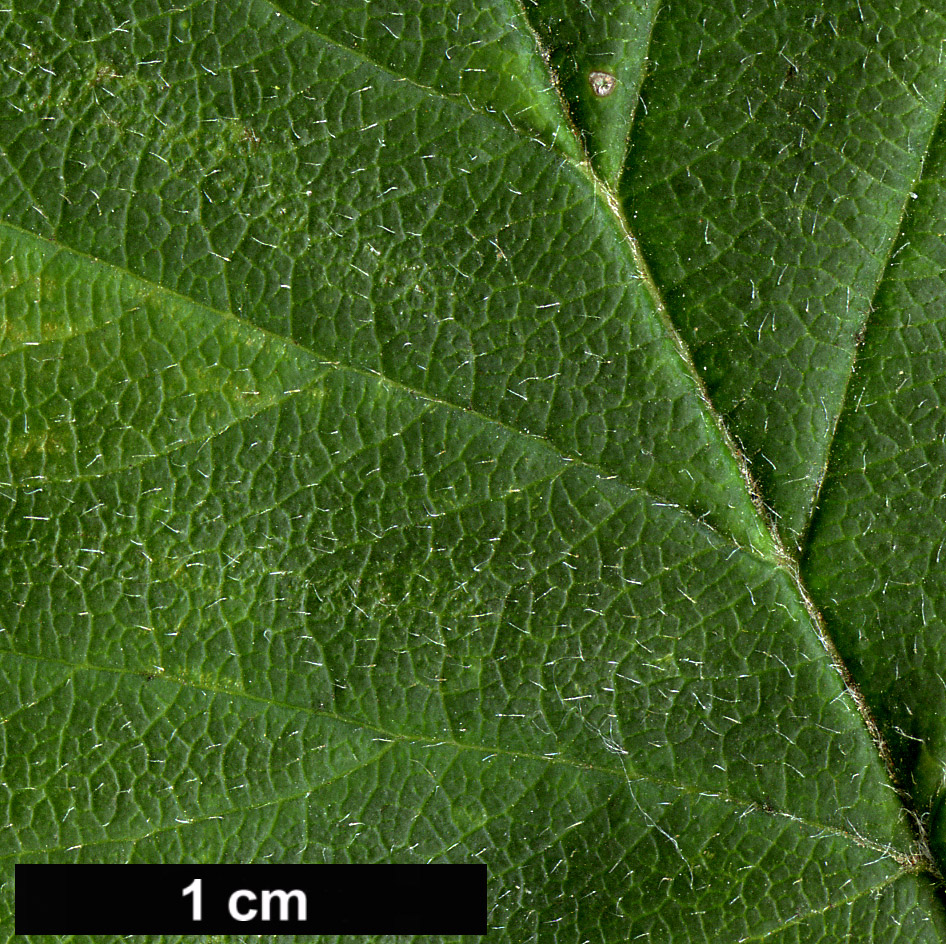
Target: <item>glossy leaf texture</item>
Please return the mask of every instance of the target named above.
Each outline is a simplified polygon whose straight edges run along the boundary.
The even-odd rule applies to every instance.
[[[0,16],[0,920],[11,937],[15,862],[486,862],[490,871],[490,942],[946,942],[942,865],[946,860],[946,504],[946,135],[946,7],[930,4],[580,0],[247,0],[11,1]]]

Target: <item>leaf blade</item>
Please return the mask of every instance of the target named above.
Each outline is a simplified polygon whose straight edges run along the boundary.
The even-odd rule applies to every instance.
[[[932,9],[894,25],[881,12],[825,9],[808,22],[805,9],[759,5],[742,14],[700,7],[659,19],[645,97],[651,100],[653,115],[639,114],[621,192],[649,262],[668,291],[668,305],[716,404],[742,443],[787,547],[799,548],[853,361],[856,339],[889,256],[946,94],[937,48],[923,39],[943,33],[942,12]],[[924,65],[898,51],[914,34]],[[882,109],[866,103],[883,94],[874,89],[889,89]],[[638,213],[638,206],[659,207],[658,213]],[[730,39],[710,46],[713,33]],[[908,147],[898,144],[909,126]]]
[[[7,502],[0,581],[4,779],[14,786],[5,858],[345,858],[356,860],[484,857],[493,871],[493,920],[512,939],[548,933],[561,941],[589,933],[783,939],[861,932],[875,940],[941,940],[944,920],[901,803],[832,658],[799,578],[755,507],[742,464],[661,308],[666,285],[651,283],[613,196],[581,158],[522,8],[504,4],[397,11],[382,4],[299,8],[252,2],[95,18],[88,7],[7,19],[7,91],[23,110],[0,133],[10,172],[3,177],[5,322]],[[96,374],[144,393],[129,425],[141,444],[112,440],[122,418],[87,399]],[[622,110],[578,130],[604,143],[592,160],[607,179],[617,166]],[[60,452],[50,437],[66,403],[82,415]],[[100,729],[121,761],[98,763]],[[18,758],[37,757],[40,796]],[[643,52],[634,28],[620,40]]]

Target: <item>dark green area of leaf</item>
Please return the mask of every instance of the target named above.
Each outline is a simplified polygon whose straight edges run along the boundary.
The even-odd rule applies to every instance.
[[[32,861],[483,861],[490,867],[490,941],[938,942],[946,939],[941,876],[946,759],[945,414],[943,109],[943,9],[678,2],[302,2],[15,2],[0,16],[0,920],[12,937],[13,864]],[[613,78],[604,96],[591,74]]]

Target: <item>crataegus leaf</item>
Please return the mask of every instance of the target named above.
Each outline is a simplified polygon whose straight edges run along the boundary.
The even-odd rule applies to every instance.
[[[0,773],[3,930],[12,935],[15,862],[485,862],[489,868],[489,940],[932,944],[946,940],[942,875],[946,765],[946,577],[945,144],[942,138],[946,11],[938,6],[652,3],[611,0],[126,2],[15,0],[0,12]]]

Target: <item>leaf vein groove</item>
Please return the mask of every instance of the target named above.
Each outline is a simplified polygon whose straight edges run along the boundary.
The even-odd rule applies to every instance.
[[[551,450],[562,462],[586,469],[601,480],[615,481],[624,488],[649,498],[657,505],[671,508],[700,533],[712,535],[741,552],[769,564],[779,566],[759,550],[738,543],[733,536],[717,530],[684,507],[646,488],[620,479],[595,463],[564,451],[547,437],[519,429],[474,408],[440,398],[374,370],[326,359],[294,339],[256,325],[231,312],[198,302],[175,290],[145,278],[127,269],[68,246],[60,244],[8,222],[0,220],[0,227],[18,235],[72,254],[93,266],[100,266],[123,274],[168,296],[232,322],[269,340],[294,350],[321,367],[349,372],[400,391],[421,401],[438,405],[449,410],[470,415],[489,425],[500,428],[516,437],[537,443]]]
[[[818,503],[827,477],[839,428],[850,398],[851,384],[857,365],[857,359],[864,342],[864,337],[870,326],[871,315],[875,310],[875,303],[890,272],[897,247],[910,216],[910,207],[913,196],[922,182],[925,167],[934,141],[946,115],[946,83],[944,83],[944,92],[914,179],[904,196],[897,227],[887,246],[884,263],[881,267],[859,328],[860,341],[854,345],[841,397],[825,447],[824,459],[808,511],[800,545],[803,550],[807,546]]]
[[[352,718],[321,708],[299,705],[242,691],[238,692],[180,676],[161,674],[160,681],[233,699],[243,699],[272,707],[323,718],[366,731],[374,732],[391,741],[433,747],[446,746],[461,751],[466,750],[536,761],[596,772],[616,778],[626,783],[633,779],[742,807],[748,812],[760,812],[781,818],[846,839],[856,845],[874,850],[907,866],[912,860],[909,856],[890,847],[836,826],[809,820],[781,810],[760,807],[755,800],[720,791],[706,791],[696,786],[650,775],[636,770],[623,757],[620,769],[560,756],[515,750],[496,745],[470,744],[428,735],[405,734],[390,730],[376,723]],[[73,670],[108,673],[121,677],[144,679],[144,671],[97,665],[89,662],[79,663],[46,655],[22,652],[11,647],[0,651],[20,658]]]

